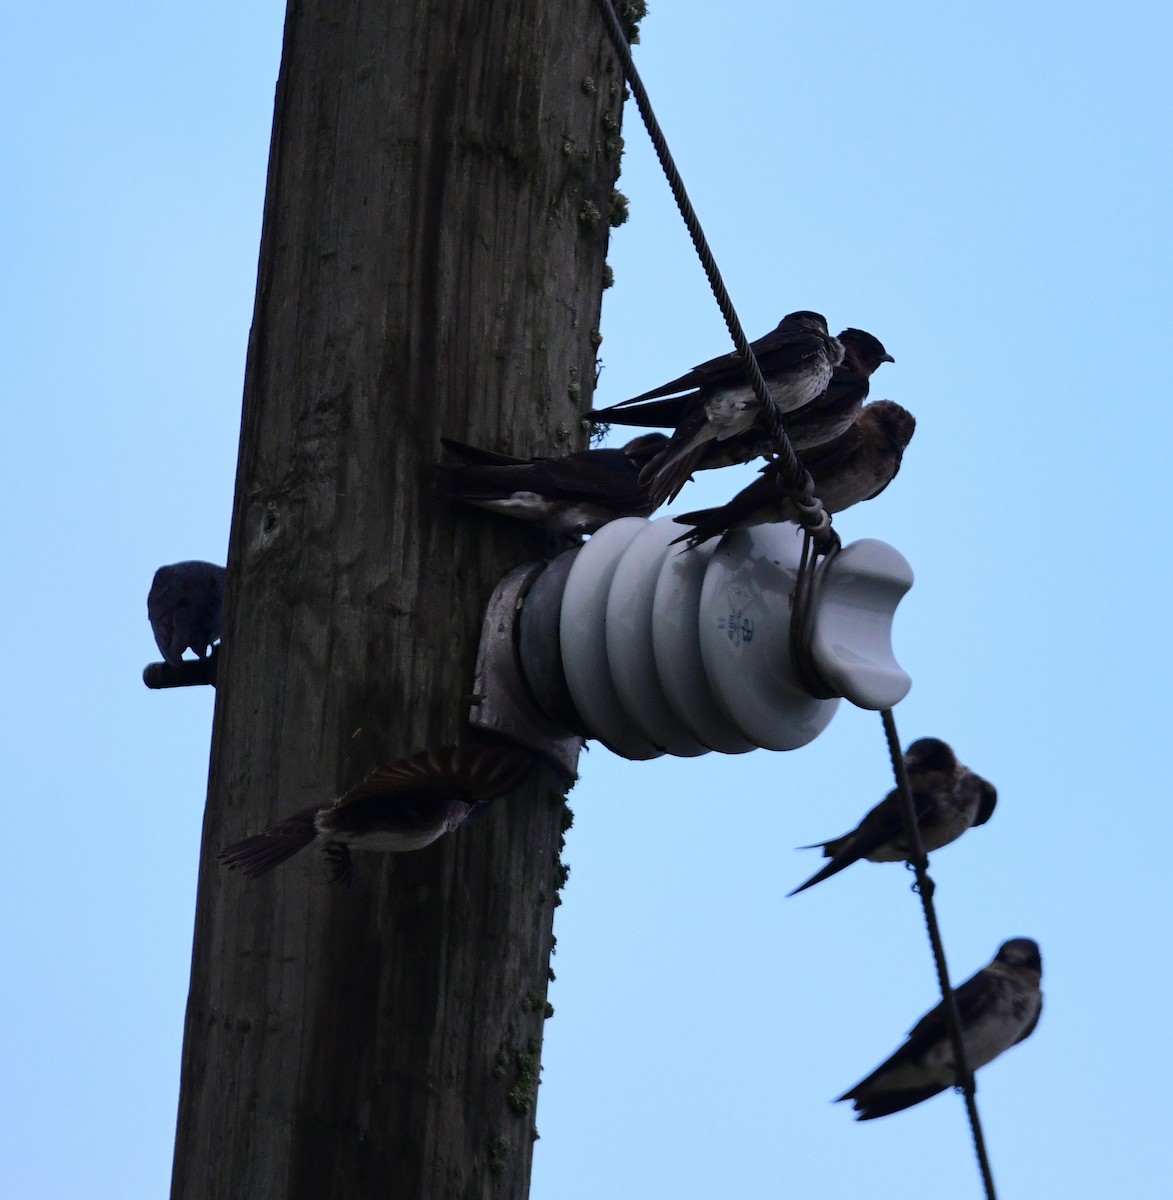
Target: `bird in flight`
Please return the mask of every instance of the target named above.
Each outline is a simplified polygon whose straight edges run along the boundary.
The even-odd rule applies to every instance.
[[[313,843],[321,845],[329,860],[332,880],[348,884],[354,876],[349,850],[402,852],[420,849],[462,825],[474,811],[515,788],[536,765],[532,758],[505,744],[479,747],[449,747],[423,751],[380,768],[330,802],[301,809],[264,832],[228,846],[217,855],[220,863],[256,879]]]

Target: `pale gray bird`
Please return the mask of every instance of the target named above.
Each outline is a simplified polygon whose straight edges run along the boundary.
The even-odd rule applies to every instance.
[[[637,402],[689,392],[669,444],[645,466],[639,478],[656,506],[675,497],[709,450],[713,441],[721,442],[748,431],[760,422],[762,412],[746,375],[740,355],[733,353],[714,358],[676,379],[632,399]],[[751,344],[771,395],[782,413],[794,411],[813,401],[827,389],[835,367],[844,360],[844,346],[829,334],[825,318],[817,313],[802,311],[788,314],[771,333]]]
[[[912,794],[923,848],[931,852],[955,840],[972,827],[988,822],[996,806],[997,796],[994,786],[959,762],[950,746],[937,738],[921,738],[911,744],[905,753],[905,766]],[[830,877],[861,859],[877,862],[908,861],[910,853],[899,790],[893,789],[875,806],[852,832],[802,849],[820,848],[831,861],[789,895],[794,895]]]
[[[1043,1006],[1041,957],[1037,943],[1029,938],[1014,938],[1002,944],[992,962],[954,991],[968,1064],[974,1072],[1031,1034],[1037,1026]],[[943,1001],[915,1024],[904,1044],[871,1074],[835,1101],[852,1101],[858,1120],[870,1120],[909,1108],[959,1083]]]

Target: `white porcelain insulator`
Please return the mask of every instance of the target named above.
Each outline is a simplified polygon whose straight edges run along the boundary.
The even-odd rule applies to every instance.
[[[758,747],[784,751],[808,744],[828,725],[840,701],[810,697],[795,677],[790,657],[790,601],[800,561],[802,534],[793,524],[762,525],[692,549],[668,543],[687,530],[668,517],[652,521],[627,516],[600,528],[579,551],[567,578],[559,616],[561,657],[570,696],[591,734],[625,758],[648,759],[665,753],[687,757],[713,750],[736,754]],[[821,675],[843,696],[864,708],[887,708],[902,699],[912,684],[891,653],[891,627],[897,605],[912,583],[912,571],[903,556],[884,543],[869,539],[846,546],[825,569],[814,622],[812,654]]]

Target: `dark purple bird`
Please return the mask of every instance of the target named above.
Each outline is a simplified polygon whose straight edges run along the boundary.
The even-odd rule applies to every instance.
[[[923,848],[931,852],[954,841],[971,828],[988,822],[998,801],[996,790],[990,783],[960,763],[949,745],[935,738],[921,738],[911,744],[905,753],[905,766],[912,794]],[[864,817],[851,833],[803,849],[820,848],[831,861],[789,895],[798,894],[863,859],[874,862],[906,862],[912,852],[906,834],[899,791],[894,789]]]
[[[466,461],[461,465],[442,464],[435,468],[440,495],[533,524],[557,534],[588,534],[620,516],[649,516],[655,507],[640,480],[640,469],[669,442],[666,436],[656,433],[639,436],[620,449],[592,449],[560,457],[514,458],[442,438],[445,448]]]
[[[832,440],[847,431],[857,416],[869,392],[870,378],[882,363],[895,361],[877,338],[863,330],[848,328],[837,335],[845,353],[843,361],[835,368],[825,391],[806,405],[787,414],[784,424],[795,451],[802,451]],[[629,401],[586,415],[600,422],[630,426],[675,427],[679,425],[691,400],[690,395],[642,402]],[[723,440],[709,442],[694,469],[705,470],[747,462],[773,451],[772,440],[764,429],[756,426],[748,431]]]
[[[915,420],[905,408],[883,399],[864,406],[850,428],[841,436],[802,455],[802,462],[814,480],[815,492],[832,515],[880,494],[898,473],[904,450],[915,432]],[[761,471],[758,478],[723,506],[679,515],[675,520],[694,527],[676,540],[695,545],[730,531],[759,524],[798,520],[798,513],[782,487],[778,465],[770,462]]]
[[[710,449],[711,442],[722,442],[753,429],[762,415],[738,354],[730,353],[703,363],[681,377],[633,398],[631,403],[686,393],[670,442],[644,467],[639,480],[648,488],[654,507],[675,497]],[[751,344],[773,399],[783,414],[798,409],[819,397],[829,385],[834,368],[843,361],[844,347],[828,332],[825,318],[816,313],[803,311],[786,315],[773,332]]]
[[[212,645],[219,639],[226,569],[205,561],[189,560],[161,567],[156,571],[148,596],[148,616],[156,642],[165,661],[173,666],[179,665],[186,649],[190,648],[201,658],[206,657]]]
[[[315,841],[322,846],[332,867],[332,880],[349,884],[353,874],[349,850],[404,852],[420,849],[460,826],[474,810],[514,789],[535,766],[533,758],[505,743],[482,747],[450,747],[424,751],[380,768],[327,804],[306,807],[264,832],[228,846],[217,855],[220,862],[253,878],[263,875]]]
[[[1003,943],[992,962],[954,990],[968,1066],[974,1072],[1029,1036],[1037,1026],[1043,1006],[1041,956],[1037,943],[1030,938],[1014,938]],[[907,1109],[959,1083],[943,1001],[915,1024],[905,1043],[870,1075],[838,1098],[837,1102],[851,1100],[858,1120],[870,1120]]]

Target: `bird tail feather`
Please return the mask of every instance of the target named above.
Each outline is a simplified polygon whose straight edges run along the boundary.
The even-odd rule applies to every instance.
[[[925,1086],[894,1091],[862,1091],[858,1087],[838,1098],[837,1102],[851,1100],[858,1121],[871,1120],[905,1110],[944,1091],[945,1084],[931,1084]]]
[[[238,869],[251,878],[257,878],[273,869],[313,842],[318,834],[313,819],[317,812],[316,808],[308,808],[270,830],[227,846],[217,854],[218,860],[229,869]]]
[[[671,442],[645,465],[639,475],[639,485],[647,489],[649,499],[655,508],[674,499],[690,479],[704,453],[705,447],[711,439],[697,435],[685,444],[674,447]]]

